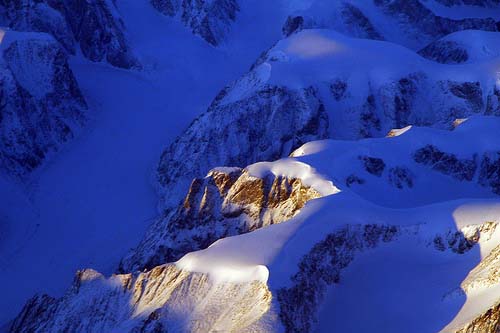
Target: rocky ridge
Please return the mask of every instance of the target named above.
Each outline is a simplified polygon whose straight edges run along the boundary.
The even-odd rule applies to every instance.
[[[151,5],[161,13],[170,17],[179,17],[182,23],[187,27],[191,29],[194,34],[198,35],[210,44],[216,46],[222,42],[236,19],[237,14],[240,9],[237,0],[212,0],[208,1],[202,0],[151,0]]]
[[[0,67],[1,85],[0,130],[0,153],[1,169],[8,174],[20,177],[24,177],[37,168],[52,154],[59,150],[62,145],[74,137],[85,123],[87,106],[69,66],[66,53],[61,47],[59,43],[45,34],[23,33],[6,32],[2,46],[2,57]]]
[[[245,233],[267,226],[283,222],[293,217],[310,200],[334,193],[338,191],[331,183],[325,182],[327,190],[317,189],[298,177],[292,175],[268,173],[264,175],[254,176],[250,170],[258,165],[245,169],[235,168],[219,168],[211,170],[205,178],[197,178],[193,180],[186,196],[177,209],[170,212],[155,222],[142,242],[121,262],[119,270],[121,272],[149,269],[162,263],[175,261],[187,253],[206,248],[218,239]],[[299,167],[307,170],[307,165],[283,162],[290,168]]]
[[[77,44],[83,55],[94,62],[106,61],[114,66],[125,68],[140,67],[139,63],[132,51],[125,35],[125,28],[113,0],[96,1],[78,0],[55,1],[51,0],[39,0],[35,1],[27,0],[18,1],[4,0],[0,2],[0,23],[14,30],[21,31],[45,32],[52,35],[64,48],[68,53],[75,54]]]

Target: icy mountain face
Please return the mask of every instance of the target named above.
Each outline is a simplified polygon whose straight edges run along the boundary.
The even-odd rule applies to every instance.
[[[435,0],[438,2],[444,5],[449,6],[457,6],[462,5],[477,6],[486,7],[499,5],[500,1],[496,0]]]
[[[417,53],[428,59],[443,63],[451,64],[458,63],[474,63],[496,58],[500,56],[500,38],[497,33],[472,30],[468,30],[451,34],[444,37],[433,42],[422,49]]]
[[[490,31],[499,31],[495,19],[470,16],[470,18],[456,19],[440,16],[427,7],[425,1],[415,0],[376,0],[372,1],[332,1],[327,4],[322,1],[313,1],[311,6],[304,10],[300,10],[289,16],[283,28],[283,33],[287,36],[302,29],[323,28],[333,29],[347,35],[358,38],[381,39],[399,43],[413,49],[421,48],[441,37],[457,31],[472,29]]]
[[[241,80],[231,88],[221,91],[208,110],[194,121],[184,133],[180,136],[163,152],[158,168],[158,178],[162,193],[170,193],[187,188],[190,180],[199,175],[205,174],[215,165],[226,165],[242,167],[256,161],[272,160],[287,156],[296,148],[308,141],[328,137],[328,123],[324,105],[318,100],[317,91],[312,88],[294,90],[277,86],[266,86],[254,93],[231,102],[231,94],[235,90],[248,88],[244,85],[240,88]],[[252,72],[242,80],[244,84],[254,81],[256,73]]]
[[[211,170],[204,179],[194,179],[182,204],[176,210],[157,220],[139,246],[127,257],[122,261],[119,270],[124,272],[149,269],[162,263],[176,261],[186,253],[206,248],[216,240],[226,237],[246,233],[270,225],[283,222],[297,214],[307,201],[336,191],[333,185],[325,184],[327,189],[317,189],[297,177],[270,173],[254,176],[251,170],[260,164],[245,169],[235,168],[223,168]],[[308,168],[304,165],[292,165],[288,167]]]
[[[46,295],[36,296],[27,303],[22,312],[11,327],[11,332],[41,332],[121,332],[148,333],[169,331],[188,332],[229,331],[242,332],[247,328],[249,332],[258,330],[258,326],[253,324],[265,313],[269,311],[271,302],[271,294],[264,281],[252,281],[247,283],[235,282],[219,282],[211,280],[206,274],[194,273],[180,269],[174,265],[170,264],[157,267],[150,271],[136,275],[131,274],[117,275],[107,279],[93,270],[86,270],[78,272],[71,288],[61,299],[55,299]]]
[[[45,34],[33,33],[17,33],[5,32],[4,39],[2,45],[2,59],[0,63],[1,87],[0,128],[0,151],[1,169],[9,174],[21,177],[26,175],[41,165],[50,155],[59,150],[62,145],[73,137],[85,123],[87,106],[71,70],[68,65],[66,53],[57,42]]]
[[[55,8],[50,5],[57,2],[41,1],[35,1],[23,0],[19,1],[3,0],[0,3],[1,16],[2,25],[8,26],[12,29],[18,31],[26,31],[45,32],[50,34],[70,53],[75,53],[75,42],[73,36],[72,30],[63,14]]]
[[[82,52],[85,57],[95,62],[106,61],[115,66],[125,68],[139,67],[139,63],[131,50],[125,35],[125,27],[112,0],[97,1],[77,0],[67,0],[63,1],[43,0],[31,1],[27,0],[17,1],[5,0],[0,2],[1,18],[2,24],[9,26],[12,30],[25,31],[45,32],[54,36],[69,53],[74,54],[75,50],[75,45],[79,45]]]
[[[500,105],[495,73],[472,66],[464,68],[446,68],[456,74],[444,77],[436,74],[445,69],[392,44],[350,39],[334,33],[321,30],[312,30],[299,33],[279,42],[256,62],[251,71],[219,93],[209,109],[192,123],[189,128],[168,147],[163,154],[158,168],[160,191],[163,198],[168,198],[179,189],[187,187],[187,177],[192,178],[205,173],[214,165],[231,165],[240,167],[261,160],[271,160],[288,155],[293,149],[310,140],[329,138],[353,139],[384,136],[393,128],[400,128],[410,125],[451,128],[454,120],[476,114],[500,115]],[[374,61],[362,57],[363,52],[374,53]],[[393,51],[380,53],[387,48]],[[162,203],[168,208],[167,199]]]
[[[193,33],[200,36],[210,44],[216,46],[220,44],[230,29],[232,24],[236,19],[237,14],[239,10],[239,6],[236,0],[151,0],[151,4],[160,12],[165,15],[172,17],[179,16],[184,25],[192,30]]]
[[[246,332],[308,332],[318,329],[320,308],[332,299],[329,290],[343,287],[348,270],[362,257],[383,249],[406,260],[427,262],[425,272],[429,272],[429,263],[452,268],[456,273],[432,276],[438,288],[425,291],[435,314],[461,310],[461,300],[472,299],[477,312],[486,314],[473,322],[476,328],[494,328],[495,302],[475,303],[474,289],[485,288],[494,295],[497,278],[500,207],[498,200],[450,200],[450,188],[457,193],[474,193],[466,179],[455,180],[461,159],[440,155],[440,164],[450,160],[449,175],[420,173],[416,168],[426,168],[413,160],[413,150],[429,140],[444,150],[460,149],[465,153],[474,151],[478,155],[498,149],[498,142],[490,139],[497,135],[500,122],[495,117],[477,117],[461,124],[453,131],[419,128],[393,132],[393,137],[356,141],[325,141],[308,143],[293,153],[296,157],[269,163],[258,163],[245,168],[216,168],[204,179],[194,180],[188,194],[165,227],[196,249],[198,237],[223,229],[216,237],[233,235],[231,228],[247,228],[246,233],[218,240],[206,249],[189,253],[174,264],[161,265],[141,273],[115,275],[107,279],[93,270],[79,272],[73,285],[64,297],[37,296],[28,302],[11,327],[11,332],[160,332],[166,330],[177,332],[197,332],[214,330]],[[385,179],[387,169],[396,162],[412,169],[416,177],[412,186],[403,191],[386,182],[367,182],[358,186],[372,186],[369,191],[376,196],[396,195],[408,198],[421,197],[421,183],[431,178],[432,183],[449,190],[443,195],[436,187],[430,194],[427,185],[423,190],[439,204],[423,205],[413,199],[405,200],[411,208],[386,208],[365,200],[362,193],[343,185],[340,193],[328,179],[342,179],[343,175],[355,172]],[[412,322],[392,321],[388,331],[397,332],[404,328],[423,324],[420,313],[428,307],[414,307],[410,314]],[[427,276],[404,274],[402,282],[392,286],[400,296],[407,290],[407,283]],[[435,331],[443,327],[432,318],[428,331]],[[360,156],[359,164],[353,163],[350,156]],[[386,306],[400,307],[398,302]],[[385,316],[393,311],[379,313]],[[476,135],[480,127],[482,136]]]

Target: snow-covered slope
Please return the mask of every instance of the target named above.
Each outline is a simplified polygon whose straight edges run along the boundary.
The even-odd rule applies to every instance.
[[[331,182],[326,181],[314,173],[309,166],[295,161],[282,160],[278,162],[263,162],[252,165],[243,170],[239,168],[222,168],[211,170],[204,179],[196,179],[192,182],[187,195],[178,209],[157,220],[139,246],[121,262],[119,271],[128,272],[156,266],[166,262],[175,261],[188,252],[205,248],[217,240],[229,236],[250,232],[256,229],[288,220],[296,214],[309,200],[334,193],[338,191]]]
[[[476,16],[474,11],[466,11],[465,17],[452,17],[457,12],[457,8],[449,8],[438,3],[446,9],[442,11],[436,11],[431,0],[375,0],[371,1],[355,0],[339,0],[331,1],[314,0],[297,3],[306,4],[290,15],[283,27],[283,31],[285,35],[304,29],[319,28],[333,29],[347,35],[360,38],[381,39],[397,43],[415,50],[419,49],[439,38],[454,32],[469,29],[492,31],[498,31],[495,10],[500,9],[500,4],[486,10],[486,17],[479,12]]]
[[[451,128],[454,120],[476,114],[500,115],[498,75],[499,58],[468,65],[444,65],[429,61],[407,49],[392,43],[349,38],[330,30],[305,30],[280,41],[260,58],[247,74],[221,91],[206,112],[196,119],[183,134],[164,151],[158,169],[158,177],[166,208],[173,197],[175,205],[178,198],[172,194],[187,187],[191,178],[207,172],[215,165],[232,165],[242,167],[250,163],[284,157],[305,142],[315,139],[335,138],[350,139],[385,136],[390,129],[414,125]]]
[[[467,30],[453,33],[433,42],[418,52],[421,55],[429,59],[442,63],[473,63],[496,58],[500,56],[500,38],[498,33],[473,30]]]
[[[361,332],[374,327],[385,332],[418,332],[453,331],[496,304],[500,298],[496,282],[484,282],[484,276],[496,271],[496,249],[500,244],[500,203],[498,196],[481,191],[481,186],[456,178],[456,159],[447,156],[440,169],[419,175],[418,169],[423,168],[415,158],[414,148],[430,143],[450,153],[462,147],[465,155],[473,152],[479,157],[485,154],[497,154],[500,148],[494,139],[500,128],[500,119],[488,117],[477,117],[465,122],[453,131],[413,128],[398,136],[354,142],[340,141],[312,142],[296,151],[293,158],[265,164],[256,164],[245,169],[252,175],[261,177],[271,171],[274,175],[289,171],[326,196],[309,201],[293,218],[237,236],[220,239],[205,250],[189,253],[175,263],[158,266],[146,272],[111,276],[107,279],[92,271],[79,272],[73,285],[63,298],[39,296],[29,301],[14,323],[12,332],[52,332],[68,330],[76,332],[152,332],[165,329],[176,332],[230,331],[303,332],[317,330],[326,332],[352,330]],[[349,170],[367,179],[359,188],[366,186],[378,196],[403,196],[405,205],[393,202],[394,207],[385,207],[375,200],[363,196],[362,190],[342,184],[342,170]],[[415,174],[411,188],[399,188],[390,181],[388,170],[394,163],[412,170]],[[385,169],[362,158],[357,166],[351,159],[361,151],[367,156],[383,158]],[[420,197],[425,185],[428,203],[423,205]],[[242,172],[237,169],[217,169],[216,173]],[[490,172],[488,178],[498,180],[499,172]],[[190,226],[190,230],[203,227],[203,223]],[[473,305],[474,312],[462,311]],[[482,128],[482,136],[476,135],[478,128]],[[288,197],[278,196],[285,204]],[[341,191],[332,187],[329,178]],[[479,169],[473,178],[481,177]],[[438,186],[449,191],[437,191]],[[188,231],[180,229],[178,236]]]

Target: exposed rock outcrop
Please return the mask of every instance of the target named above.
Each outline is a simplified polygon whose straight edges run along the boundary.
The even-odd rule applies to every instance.
[[[477,169],[477,160],[476,156],[471,159],[459,159],[454,154],[450,154],[443,152],[436,147],[431,145],[426,145],[426,146],[416,151],[414,155],[414,160],[418,163],[430,166],[435,170],[452,176],[460,180],[465,180],[470,181],[472,180]]]
[[[421,55],[429,59],[431,59],[440,63],[464,63],[469,59],[469,55],[466,48],[454,41],[439,40],[430,44],[418,52]]]
[[[374,247],[381,242],[389,242],[397,238],[401,231],[398,226],[367,225],[346,226],[334,233],[330,234],[322,241],[315,245],[299,264],[298,271],[291,279],[291,286],[277,291],[277,297],[280,307],[280,318],[287,332],[312,332],[316,321],[317,310],[323,300],[328,286],[339,282],[341,270],[348,266],[358,252]]]
[[[239,6],[237,0],[151,0],[151,4],[160,12],[171,17],[180,16],[181,22],[191,29],[194,34],[198,35],[212,45],[216,46],[221,43],[229,31],[234,21],[239,10]]]
[[[230,96],[229,89],[222,91],[207,111],[195,120],[184,133],[177,138],[163,153],[158,168],[158,177],[161,193],[172,193],[187,188],[190,180],[201,174],[205,174],[215,165],[226,165],[242,167],[258,161],[273,160],[288,156],[292,151],[308,141],[326,138],[328,134],[328,118],[323,105],[319,100],[314,89],[293,90],[283,87],[265,87],[256,93],[244,98],[235,100]],[[166,194],[164,200],[170,200]]]
[[[149,271],[135,275],[131,274],[115,275],[107,279],[97,272],[90,270],[79,271],[76,276],[73,285],[63,297],[56,299],[46,295],[36,296],[29,301],[12,325],[10,331],[14,333],[31,332],[29,333],[84,332],[106,333],[113,332],[148,333],[169,331],[194,332],[216,331],[222,328],[232,331],[252,330],[252,326],[265,313],[269,310],[272,296],[264,281],[251,281],[242,283],[214,281],[206,274],[188,272],[170,264],[156,267]]]
[[[283,222],[293,217],[309,200],[323,196],[319,191],[303,183],[302,179],[270,174],[262,178],[252,176],[249,171],[237,168],[220,168],[210,171],[205,179],[194,179],[182,204],[176,210],[157,221],[148,232],[147,236],[131,254],[122,261],[120,268],[121,272],[133,271],[145,268],[149,269],[162,263],[176,261],[186,253],[206,248],[217,240],[226,237],[246,233],[269,225]]]
[[[469,158],[464,158],[460,159],[456,155],[447,153],[432,145],[427,145],[414,153],[414,160],[418,163],[432,167],[433,170],[449,175],[459,180],[472,181],[476,179],[479,184],[489,188],[495,193],[500,194],[500,152],[489,152],[485,153],[481,156],[474,155]],[[477,178],[474,177],[477,173]]]

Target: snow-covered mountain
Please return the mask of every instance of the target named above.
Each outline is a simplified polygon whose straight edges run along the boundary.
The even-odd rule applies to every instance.
[[[0,1],[0,85],[0,285],[4,286],[0,308],[0,332],[442,332],[495,333],[500,328],[500,36],[500,3],[496,0],[334,0],[252,0],[62,0]]]
[[[75,0],[56,1],[52,0],[3,0],[0,4],[1,8],[0,23],[18,31],[28,31],[45,32],[54,36],[69,53],[77,52],[77,44],[84,56],[92,61],[106,61],[115,66],[126,68],[139,66],[125,36],[124,25],[116,8],[114,0],[101,0],[97,1]]]
[[[0,169],[10,175],[22,177],[39,167],[46,159],[50,155],[59,150],[61,145],[74,137],[85,123],[87,118],[87,106],[72,72],[68,64],[68,57],[58,42],[48,35],[43,33],[23,33],[1,30],[2,41],[0,46],[1,58],[0,63],[1,89],[0,138]]]
[[[281,41],[260,57],[249,72],[220,92],[206,112],[196,119],[184,133],[164,151],[158,169],[158,179],[166,201],[181,188],[185,188],[192,177],[205,173],[215,165],[243,166],[262,160],[271,160],[286,156],[307,141],[327,138],[350,139],[385,136],[392,128],[400,128],[410,125],[451,128],[454,120],[477,114],[500,115],[500,92],[498,86],[499,74],[495,69],[500,65],[498,57],[478,63],[457,66],[443,65],[428,61],[410,50],[392,43],[349,38],[329,30],[305,30]]]
[[[214,203],[207,186],[211,182],[217,184],[227,210],[241,211],[241,206],[231,207],[231,182],[244,182],[262,183],[265,176],[299,179],[317,193],[292,216],[273,221],[272,225],[256,224],[249,230],[238,230],[242,235],[220,239],[205,250],[188,253],[177,262],[161,265],[141,273],[115,275],[107,279],[97,272],[89,270],[79,272],[72,286],[62,298],[38,296],[29,301],[13,326],[12,332],[92,331],[101,332],[212,331],[273,331],[301,332],[314,330],[325,331],[363,331],[371,326],[387,332],[413,332],[456,331],[463,327],[483,327],[481,317],[488,316],[500,298],[497,281],[498,248],[500,244],[500,200],[481,185],[461,180],[456,169],[463,155],[483,156],[500,152],[496,139],[500,126],[500,118],[476,117],[449,131],[414,127],[395,137],[356,141],[320,141],[308,143],[293,153],[292,158],[249,166],[242,175],[239,169],[215,169],[205,180],[205,195],[197,196],[193,192],[200,180],[195,180],[180,210],[186,214],[194,207],[200,214]],[[180,221],[178,212],[170,224],[169,234],[189,236],[175,245],[179,251],[187,244],[196,244],[194,235],[207,236],[207,223],[196,218]],[[288,212],[290,197],[274,192],[275,211],[270,211],[268,201],[252,201],[246,209],[261,210],[261,215],[246,214],[243,220],[252,223],[281,211]],[[448,156],[433,165],[441,167],[430,171],[418,161],[419,147],[429,140]],[[238,215],[229,213],[208,225],[213,232],[237,223]],[[258,187],[247,185],[237,193],[243,198],[258,198]],[[410,311],[400,312],[400,318],[394,320],[393,315],[402,304],[413,304]],[[498,170],[486,174],[490,182],[499,182],[500,174]],[[342,181],[349,171],[359,182]],[[481,180],[485,173],[482,168],[475,171],[473,177]],[[465,194],[479,199],[462,199]],[[364,286],[349,282],[350,277]],[[355,321],[360,315],[364,321]]]

